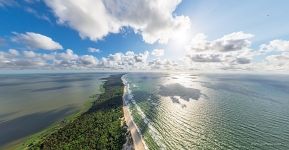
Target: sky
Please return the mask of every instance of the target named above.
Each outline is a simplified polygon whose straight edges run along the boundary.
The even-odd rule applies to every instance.
[[[289,12],[287,8],[289,2],[285,0],[244,0],[240,1],[224,0],[101,0],[84,0],[80,1],[70,0],[0,0],[0,70],[86,70],[129,71],[246,71],[255,72],[260,71],[289,72]]]

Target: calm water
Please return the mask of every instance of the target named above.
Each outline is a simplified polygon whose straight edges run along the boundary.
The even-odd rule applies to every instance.
[[[126,96],[126,100],[130,107],[130,110],[136,123],[144,136],[147,146],[151,149],[157,149],[161,148],[166,149],[270,149],[274,150],[279,149],[289,150],[289,76],[283,75],[239,75],[233,74],[219,75],[189,74],[159,74],[129,73],[124,78],[127,83],[128,92]]]
[[[0,75],[0,147],[7,144],[42,130],[57,121],[75,112],[80,110],[84,103],[88,101],[90,96],[94,94],[99,94],[101,91],[102,80],[100,79],[109,75],[105,73],[74,73],[72,74],[26,74]]]

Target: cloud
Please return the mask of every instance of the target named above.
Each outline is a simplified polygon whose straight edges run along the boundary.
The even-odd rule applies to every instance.
[[[232,52],[225,52],[227,53],[222,52],[218,52],[214,53],[215,52],[207,53],[200,53],[192,54],[187,56],[186,55],[188,62],[187,66],[193,66],[192,70],[193,69],[200,70],[205,70],[203,69],[210,70],[246,70],[250,69],[249,66],[252,62],[253,57],[255,57],[257,53],[249,51],[234,51]]]
[[[233,32],[215,40],[210,40],[212,41],[207,40],[207,36],[204,34],[198,34],[193,38],[191,43],[186,47],[186,59],[183,61],[188,61],[187,64],[194,67],[194,69],[201,70],[204,68],[225,69],[247,69],[247,67],[252,61],[255,56],[260,55],[260,52],[251,49],[251,39],[255,36],[249,33],[239,32]]]
[[[80,59],[81,64],[86,65],[84,66],[95,65],[97,64],[97,60],[94,56],[88,55],[83,55],[85,56],[81,56]]]
[[[75,67],[77,64],[79,57],[77,54],[74,54],[73,50],[69,49],[67,49],[66,52],[60,53],[54,53],[55,59],[53,61],[56,66],[63,67]]]
[[[152,55],[156,57],[160,57],[164,55],[164,49],[155,49],[151,52],[151,56]]]
[[[196,54],[189,56],[192,61],[195,62],[222,62],[223,60],[222,55],[220,54]]]
[[[0,7],[4,7],[17,5],[17,2],[14,0],[0,0]]]
[[[18,56],[19,54],[19,52],[17,50],[13,49],[9,49],[9,53],[13,56]]]
[[[252,50],[249,46],[244,46],[241,50],[227,51],[218,49],[216,50],[207,49],[207,45],[211,45],[209,41],[203,42],[206,37],[202,34],[195,37],[194,41],[201,41],[196,45],[190,45],[193,47],[199,47],[202,51],[197,51],[190,49],[188,50],[185,58],[180,58],[180,60],[172,60],[165,58],[160,59],[160,57],[164,55],[164,49],[155,49],[150,52],[148,50],[141,53],[136,53],[132,51],[114,53],[99,59],[91,55],[81,55],[75,54],[70,48],[63,52],[52,51],[44,53],[37,53],[29,49],[21,52],[12,49],[7,52],[2,52],[0,56],[1,64],[0,66],[9,66],[16,68],[18,67],[22,69],[29,66],[16,65],[20,62],[27,62],[24,64],[31,64],[31,67],[53,68],[78,69],[85,69],[89,68],[94,69],[103,69],[126,70],[185,70],[189,69],[200,70],[204,68],[209,69],[234,69],[239,68],[246,69],[252,62],[254,56],[258,55],[257,52]],[[224,37],[210,42],[215,44],[215,41],[221,41],[220,39],[240,39],[240,35],[238,38],[234,38],[231,36],[236,34],[230,34],[230,36],[223,36]],[[88,51],[97,53],[98,49],[90,47]],[[243,42],[231,42],[239,44]],[[226,41],[236,41],[234,40],[223,40]]]
[[[37,54],[32,51],[23,51],[21,55],[20,52],[14,49],[11,49],[7,52],[0,52],[0,68],[19,69],[38,69],[36,68],[45,66],[46,62],[40,58],[42,56],[39,54]]]
[[[42,13],[37,11],[34,9],[30,7],[26,7],[28,8],[25,8],[25,11],[31,14],[37,18],[40,19],[47,21],[50,23],[52,23],[50,19],[47,15],[43,14]],[[31,4],[37,1],[28,1],[26,0],[27,3]]]
[[[96,48],[90,47],[88,48],[88,52],[93,53],[99,53],[100,51],[101,50]]]
[[[99,60],[95,57],[91,55],[81,55],[75,54],[72,49],[68,49],[64,52],[39,53],[30,50],[22,51],[20,52],[14,49],[6,52],[0,52],[0,68],[8,68],[19,69],[36,68],[41,67],[41,69],[106,69],[104,68],[111,69],[117,69],[121,70],[122,69],[131,70],[140,69],[140,70],[144,69],[148,69],[148,60],[149,52],[147,51],[140,53],[135,53],[131,51],[124,53],[118,53],[112,54]]]
[[[249,64],[251,61],[251,59],[247,58],[242,57],[244,58],[240,57],[242,58],[237,58],[236,61],[237,64]]]
[[[221,38],[216,40],[212,43],[212,47],[222,52],[235,51],[247,49],[251,46],[251,42],[250,39],[254,37],[254,35],[242,32],[235,32],[224,36]]]
[[[33,58],[37,56],[35,52],[31,51],[23,51],[23,53],[24,57],[29,58]]]
[[[37,60],[30,60],[27,59],[23,60],[18,60],[11,62],[10,66],[11,65],[19,67],[24,67],[25,69],[39,67],[45,66],[45,62]]]
[[[52,63],[53,62],[51,65],[56,68],[70,68],[79,69],[92,68],[96,68],[98,64],[98,59],[91,55],[84,55],[80,56],[74,53],[73,50],[69,49],[67,49],[66,52],[58,53],[54,53],[51,55],[46,56],[46,59],[52,59]],[[45,58],[45,56],[42,56],[42,58]]]
[[[111,33],[118,33],[125,27],[131,27],[135,32],[140,34],[145,42],[149,43],[153,43],[157,42],[162,43],[167,43],[170,38],[172,37],[174,32],[181,30],[190,28],[190,19],[186,16],[179,16],[173,13],[181,0],[133,0],[135,1],[127,0],[84,0],[80,1],[66,0],[45,0],[46,5],[51,8],[57,18],[60,24],[67,25],[77,31],[78,31],[81,38],[88,38],[94,41],[100,40]]]
[[[226,35],[218,39],[212,41],[208,41],[205,39],[207,39],[206,35],[202,34],[198,34],[193,38],[191,44],[186,48],[190,51],[198,52],[205,51],[209,51],[209,50],[213,51],[226,52],[243,50],[248,49],[251,45],[251,41],[249,40],[255,36],[253,35],[248,33],[240,32],[233,32],[233,33]]]
[[[110,68],[121,69],[132,70],[143,69],[147,69],[147,61],[149,56],[149,52],[147,51],[140,53],[137,54],[132,51],[129,51],[125,53],[119,53],[111,54],[107,57],[104,57],[100,60],[99,65],[101,67]]]
[[[5,45],[6,44],[6,40],[5,39],[0,37],[0,46]]]
[[[273,55],[267,56],[265,60],[266,60],[268,65],[272,65],[280,67],[284,67],[285,66],[289,68],[289,53],[285,52],[283,53],[282,53],[278,55]]]
[[[240,32],[233,32],[215,40],[209,41],[207,40],[207,36],[203,34],[198,34],[193,38],[191,43],[187,47],[186,52],[187,52],[186,56],[191,63],[204,63],[208,66],[209,65],[216,68],[222,66],[228,67],[232,67],[236,68],[237,65],[243,65],[251,63],[252,58],[259,54],[255,51],[250,48],[251,44],[250,39],[254,37],[254,35],[248,33]],[[200,65],[199,67],[204,67],[204,65]]]
[[[55,52],[51,52],[50,54],[40,53],[36,53],[38,52],[28,50],[26,51],[22,51],[20,52],[14,49],[11,49],[7,52],[1,52],[0,50],[0,68],[27,69],[61,69],[80,69],[97,68],[98,62],[97,58],[91,55],[84,55],[80,56],[74,53],[72,49],[67,49],[66,52],[59,53]]]
[[[32,32],[27,32],[25,33],[14,33],[15,35],[12,39],[12,41],[23,44],[29,49],[36,50],[34,49],[50,50],[54,50],[63,49],[63,47],[57,42],[56,42],[52,39],[51,38],[44,35]]]
[[[150,70],[177,70],[178,68],[178,64],[174,61],[167,59],[157,59],[153,60],[149,62],[149,66]]]
[[[289,51],[289,41],[281,40],[274,40],[272,41],[271,41],[267,44],[262,44],[260,47],[261,51],[265,52],[276,51]]]
[[[113,70],[127,70],[136,71],[141,70],[148,71],[159,70],[157,71],[166,70],[180,71],[189,70],[204,70],[204,69],[212,71],[225,70],[233,70],[242,71],[246,70],[275,71],[289,71],[289,53],[286,49],[286,44],[283,42],[277,42],[283,44],[277,44],[274,42],[270,42],[265,46],[270,48],[267,53],[260,52],[260,49],[256,50],[252,49],[248,46],[243,46],[242,50],[227,51],[216,49],[207,49],[206,43],[219,40],[206,41],[202,43],[206,37],[200,34],[201,35],[196,36],[194,41],[201,41],[197,47],[199,47],[199,51],[189,49],[185,57],[178,60],[174,60],[166,58],[160,58],[163,54],[164,49],[155,49],[150,52],[146,51],[138,53],[131,51],[114,53],[102,58],[98,58],[92,55],[77,55],[73,50],[69,49],[63,52],[55,51],[38,52],[29,49],[20,51],[14,49],[10,49],[6,51],[0,51],[0,68],[19,69],[82,69]],[[274,53],[270,52],[273,46],[271,45],[275,45],[276,49]],[[222,36],[226,38],[230,36]]]
[[[200,51],[204,51],[211,50],[211,42],[210,42],[206,40],[207,38],[207,36],[205,34],[201,33],[197,34],[193,37],[193,38],[190,44],[190,45],[187,46],[187,51],[193,51],[197,52]]]
[[[25,2],[29,4],[33,4],[41,1],[42,0],[24,0]]]

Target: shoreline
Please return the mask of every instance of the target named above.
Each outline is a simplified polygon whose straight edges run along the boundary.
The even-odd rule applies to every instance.
[[[53,133],[45,137],[40,137],[39,141],[33,141],[29,144],[24,146],[28,149],[40,148],[57,149],[67,148],[76,149],[85,149],[89,147],[93,149],[116,148],[120,148],[124,139],[125,132],[123,127],[119,118],[123,117],[122,101],[123,91],[123,84],[121,78],[122,74],[118,74],[114,75],[110,75],[109,77],[103,78],[105,81],[103,85],[104,89],[104,93],[100,94],[98,98],[92,104],[90,108],[75,119],[62,127],[58,129]],[[98,135],[94,138],[91,138],[91,134]],[[90,132],[83,132],[83,130],[88,131]],[[114,142],[109,140],[114,139]]]
[[[125,98],[124,98],[127,91],[126,88],[127,88],[125,83],[124,86],[122,99],[123,101],[123,111],[125,120],[126,122],[127,127],[128,125],[128,130],[130,131],[133,142],[134,148],[136,150],[145,150],[147,149],[145,143],[145,142],[141,134],[140,132],[139,134],[139,130],[138,128],[134,122],[132,118],[131,114],[129,110],[129,108],[125,101]],[[123,82],[123,79],[122,80]]]
[[[83,108],[78,112],[71,114],[62,121],[66,120],[67,121],[64,126],[61,122],[63,121],[56,122],[58,123],[53,123],[52,125],[45,129],[39,132],[19,140],[19,141],[5,145],[5,149],[21,149],[28,148],[30,144],[34,143],[34,144],[39,142],[41,143],[48,137],[53,133],[57,132],[60,129],[64,127],[68,124],[73,123],[73,121],[91,109],[95,100],[91,101],[88,101],[88,102],[84,104]],[[124,83],[121,75],[120,79],[123,86],[123,91],[121,97],[123,116],[127,126],[127,131],[129,131],[131,139],[133,144],[131,145],[133,149],[140,150],[146,150],[147,148],[145,144],[144,140],[138,128],[134,122],[130,111],[129,112],[129,107],[126,103],[124,97],[127,91],[127,87]],[[105,92],[105,88],[104,87],[104,92],[102,94],[106,93]],[[96,99],[98,99],[100,95],[98,95]],[[106,81],[104,81],[103,86],[105,86],[104,85]]]
[[[51,124],[42,130],[38,132],[36,132],[32,134],[17,140],[2,146],[0,149],[2,148],[6,150],[20,150],[26,148],[26,145],[30,144],[33,141],[37,141],[44,137],[49,135],[56,131],[60,128],[72,121],[81,115],[81,114],[86,112],[92,105],[94,100],[89,99],[80,107],[79,111],[77,111],[67,116],[66,117]],[[65,122],[67,123],[64,123]]]

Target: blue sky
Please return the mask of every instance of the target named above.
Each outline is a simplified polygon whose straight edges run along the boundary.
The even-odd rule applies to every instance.
[[[142,40],[141,36],[136,34],[129,28],[125,31],[121,33],[117,34],[112,34],[107,36],[102,40],[96,41],[92,41],[88,39],[81,39],[77,31],[62,25],[58,25],[55,18],[47,6],[42,2],[36,3],[31,5],[24,2],[19,1],[19,5],[23,5],[26,7],[20,6],[12,6],[8,7],[0,8],[0,18],[5,21],[1,25],[0,36],[9,39],[13,32],[23,33],[26,32],[33,32],[42,34],[48,36],[52,38],[56,41],[62,44],[65,48],[69,48],[74,50],[78,54],[87,54],[87,47],[94,47],[100,49],[102,53],[98,53],[97,56],[107,56],[108,54],[115,53],[121,51],[133,50],[136,51],[144,51],[148,49],[152,49],[156,44],[147,44]],[[30,7],[34,9],[39,13],[47,15],[51,21],[49,21],[39,18],[33,14],[30,13],[25,10]],[[1,47],[7,50],[10,48],[17,48],[17,45],[10,43]]]
[[[17,69],[36,68],[54,69],[61,68],[71,69],[80,68],[134,70],[132,69],[145,70],[157,69],[166,70],[201,70],[209,66],[214,69],[227,70],[228,68],[234,70],[257,70],[264,67],[269,70],[278,67],[278,70],[287,71],[286,66],[289,60],[288,50],[289,24],[287,7],[289,2],[284,0],[257,0],[253,1],[247,0],[240,1],[222,0],[215,1],[211,0],[172,0],[164,1],[138,0],[131,3],[127,0],[118,1],[114,0],[102,1],[85,0],[81,2],[66,0],[62,2],[43,0],[26,0],[22,1],[0,0],[0,16],[1,20],[0,31],[0,51],[3,58],[0,68],[5,69]],[[32,46],[30,44],[48,44],[46,43],[38,43],[29,39],[29,43],[21,41],[27,32],[38,34],[49,38],[63,47],[60,49],[48,50],[42,47]],[[66,53],[68,48],[78,57],[71,60],[65,60],[66,66],[59,66],[64,61],[62,56],[56,56],[57,54]],[[56,59],[41,60],[44,54],[51,54]],[[29,61],[33,61],[24,66],[18,65],[17,61]],[[101,52],[92,53],[88,51],[88,47],[97,49]],[[22,51],[30,51],[36,54],[27,57]],[[84,63],[80,59],[84,55],[93,64],[89,64],[86,58]],[[12,56],[11,49],[18,51],[18,55]],[[125,54],[130,50],[135,54]],[[42,66],[33,66],[36,62]],[[200,38],[203,34],[206,38]],[[141,60],[136,59],[141,56]],[[282,62],[278,61],[282,57]],[[79,65],[81,63],[86,65]]]

